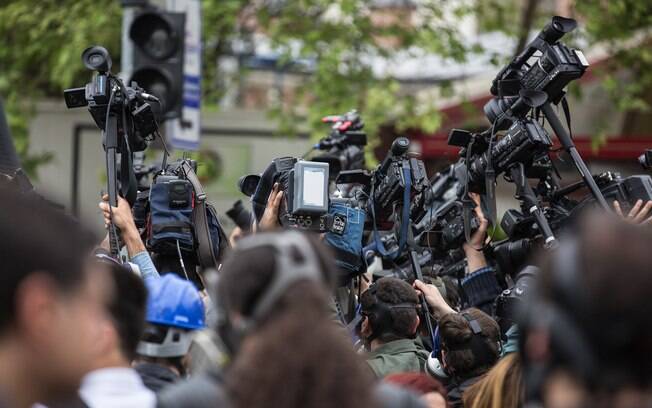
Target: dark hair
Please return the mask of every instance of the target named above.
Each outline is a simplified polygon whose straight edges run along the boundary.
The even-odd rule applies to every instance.
[[[386,376],[383,380],[390,383],[394,384],[415,392],[421,395],[433,392],[440,394],[446,401],[447,397],[447,391],[443,384],[426,373],[420,372],[407,372],[405,373],[397,373]]]
[[[413,287],[406,282],[400,279],[392,277],[384,277],[375,282],[375,297],[370,289],[361,294],[360,301],[363,311],[372,309],[377,300],[392,305],[406,303],[418,304],[418,298],[417,294]],[[391,327],[383,327],[377,320],[376,314],[369,316],[369,321],[375,337],[385,341],[390,341],[402,338],[413,338],[415,335],[415,323],[418,315],[417,314],[416,308],[398,308],[389,310],[392,322]]]
[[[586,344],[580,345],[574,343],[575,335],[569,336],[567,331],[556,330],[557,319],[549,329],[549,338],[552,343],[549,352],[555,363],[579,376],[581,380],[601,388],[617,389],[625,385],[643,388],[649,387],[652,376],[652,327],[648,302],[652,299],[652,282],[650,275],[652,264],[652,231],[647,227],[635,226],[600,213],[590,213],[581,218],[574,241],[562,242],[568,250],[565,258],[560,251],[553,256],[541,256],[541,272],[537,294],[545,301],[555,306]],[[578,347],[593,360],[596,369],[588,369],[578,357]],[[539,315],[536,303],[529,319],[536,322]],[[569,265],[570,270],[564,271],[560,264]]]
[[[12,324],[15,315],[16,293],[22,281],[32,273],[41,273],[46,275],[63,291],[72,291],[78,288],[86,277],[84,263],[96,241],[93,235],[82,227],[79,223],[52,204],[34,195],[23,195],[12,189],[0,185],[0,234],[1,238],[0,251],[0,333]]]
[[[301,281],[290,287],[274,306],[273,311],[249,333],[227,374],[226,384],[235,406],[243,408],[268,407],[273,400],[274,405],[287,408],[300,407],[330,407],[357,408],[370,405],[373,378],[370,370],[355,352],[344,330],[338,328],[329,311],[329,295],[327,286],[311,281]],[[235,311],[247,316],[271,281],[276,269],[275,251],[269,245],[243,250],[236,250],[228,256],[220,273],[219,293],[228,311]],[[329,252],[314,237],[308,236],[309,243],[315,251],[325,282],[331,282],[334,271]],[[277,239],[284,239],[281,232]]]
[[[439,322],[440,334],[443,348],[446,352],[445,360],[447,365],[453,369],[455,376],[465,379],[475,377],[488,371],[498,359],[500,352],[499,342],[500,338],[500,330],[498,324],[488,315],[476,308],[469,308],[460,313],[450,313],[443,316]],[[477,322],[482,332],[475,335],[469,321],[464,315]],[[482,342],[481,347],[474,347],[474,336],[479,336]]]
[[[136,350],[144,330],[145,322],[145,315],[147,296],[147,291],[141,278],[126,267],[112,262],[101,261],[107,268],[113,284],[113,294],[108,306],[108,311],[119,337],[121,350],[124,356],[130,361],[134,359],[136,355]]]

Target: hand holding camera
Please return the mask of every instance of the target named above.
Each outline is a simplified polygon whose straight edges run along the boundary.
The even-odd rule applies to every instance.
[[[102,199],[103,201],[98,204],[103,213],[105,225],[108,229],[112,221],[120,230],[121,237],[125,244],[130,258],[141,252],[146,251],[145,246],[141,239],[139,232],[135,224],[129,203],[123,197],[118,197],[118,207],[109,207],[109,195],[103,195]]]
[[[278,183],[275,183],[271,193],[267,201],[267,205],[260,221],[258,224],[258,228],[262,231],[270,231],[279,228],[280,226],[278,215],[281,203],[284,196],[283,191],[280,190]]]

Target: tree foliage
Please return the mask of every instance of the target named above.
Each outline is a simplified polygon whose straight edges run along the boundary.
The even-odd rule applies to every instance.
[[[18,153],[26,170],[33,175],[36,167],[52,158],[49,153],[29,154],[28,127],[29,119],[34,111],[34,102],[38,97],[49,96],[62,97],[63,88],[86,83],[90,76],[81,63],[80,54],[90,44],[101,43],[118,55],[120,36],[120,7],[118,1],[72,0],[22,0],[5,2],[0,8],[0,38],[4,39],[0,51],[0,94],[5,101],[10,126]]]
[[[414,25],[407,24],[400,14],[379,24],[374,19],[374,0],[203,0],[204,79],[204,105],[216,105],[224,91],[217,63],[219,57],[233,52],[236,44],[253,44],[255,33],[262,33],[281,54],[281,65],[298,58],[314,60],[312,74],[303,76],[296,95],[304,104],[284,104],[282,97],[270,108],[283,133],[295,131],[298,124],[320,132],[319,118],[324,114],[343,112],[352,108],[361,109],[371,137],[382,123],[393,121],[401,128],[414,126],[433,131],[440,125],[434,102],[418,100],[390,75],[374,75],[372,61],[376,58],[396,59],[400,56],[423,51],[461,62],[473,48],[461,42],[450,17],[470,13],[478,17],[483,31],[501,30],[518,38],[528,31],[524,25],[535,27],[549,18],[550,10],[543,8],[538,0],[465,0],[453,7],[445,0],[424,0],[413,2],[420,9]],[[90,76],[80,62],[80,52],[90,44],[104,44],[112,54],[115,67],[119,64],[121,21],[120,1],[114,0],[9,0],[0,4],[0,37],[5,40],[0,50],[0,94],[6,101],[11,128],[24,165],[29,171],[49,159],[48,154],[30,155],[27,134],[28,120],[34,109],[33,102],[42,97],[61,98],[63,88],[85,84]],[[605,73],[605,83],[624,108],[646,108],[645,97],[652,84],[652,49],[649,45],[652,22],[652,6],[648,0],[584,0],[576,2],[574,10],[591,42],[606,43],[617,57]],[[626,83],[615,81],[612,74],[623,67],[633,71],[632,80]],[[636,38],[640,46],[632,45],[632,38]]]

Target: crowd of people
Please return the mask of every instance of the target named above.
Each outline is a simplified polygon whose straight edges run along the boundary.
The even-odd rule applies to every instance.
[[[118,206],[110,208],[106,196],[99,205],[107,227],[112,221],[119,230],[128,264],[109,256],[107,239],[97,240],[83,225],[45,200],[4,188],[0,189],[0,408],[115,407],[343,407],[515,408],[528,405],[558,408],[652,406],[652,322],[645,303],[652,298],[652,282],[647,275],[652,264],[652,232],[640,225],[652,205],[640,203],[627,215],[587,214],[554,252],[541,253],[507,290],[518,292],[512,314],[496,316],[495,300],[504,290],[482,252],[488,225],[478,205],[475,212],[481,224],[464,248],[468,274],[457,281],[431,278],[410,283],[390,276],[372,281],[358,277],[358,313],[353,322],[343,322],[336,297],[337,267],[319,235],[281,229],[275,219],[282,193],[274,192],[260,221],[248,236],[237,230],[219,271],[205,271],[205,285],[200,290],[187,278],[156,268],[135,224],[129,204],[120,198]],[[426,319],[434,322],[434,333],[427,331]]]

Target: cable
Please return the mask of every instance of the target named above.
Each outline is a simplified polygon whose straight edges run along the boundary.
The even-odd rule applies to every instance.
[[[181,266],[185,276],[188,281],[190,280],[188,275],[187,272],[179,244],[179,240],[177,238],[176,243],[176,245],[179,258]]]

